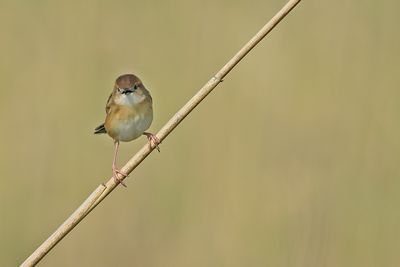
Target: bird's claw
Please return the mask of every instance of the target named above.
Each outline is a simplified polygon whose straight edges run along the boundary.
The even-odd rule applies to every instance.
[[[149,142],[150,148],[152,148],[154,146],[158,151],[159,153],[160,151],[159,144],[161,144],[161,142],[159,138],[155,135],[154,134],[145,132],[144,135],[146,135],[147,138]]]
[[[127,186],[123,181],[120,177],[119,179],[119,175],[122,175],[122,177],[126,177],[129,176],[125,173],[115,168],[113,168],[113,175],[114,181],[118,184],[120,184],[124,186],[124,187],[128,187]]]

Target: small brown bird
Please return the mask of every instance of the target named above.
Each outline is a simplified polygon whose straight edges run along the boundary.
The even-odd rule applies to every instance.
[[[128,175],[116,168],[116,160],[120,141],[129,142],[143,135],[147,136],[150,146],[155,146],[159,152],[158,144],[160,144],[160,140],[153,134],[145,131],[149,128],[153,120],[152,97],[139,78],[132,74],[124,74],[117,78],[112,92],[108,99],[106,106],[106,117],[105,122],[96,128],[94,134],[106,133],[114,139],[115,148],[112,166],[113,176],[116,182],[126,186],[119,177],[118,174],[126,177]]]

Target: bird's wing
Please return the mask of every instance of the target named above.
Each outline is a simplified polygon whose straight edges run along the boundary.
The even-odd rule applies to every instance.
[[[107,101],[106,108],[105,107],[106,113],[107,114],[108,114],[112,104],[113,103],[112,98],[113,93],[111,93]]]

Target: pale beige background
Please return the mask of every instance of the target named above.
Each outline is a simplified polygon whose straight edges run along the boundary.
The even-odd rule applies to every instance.
[[[152,154],[127,181],[128,189],[118,189],[44,259],[40,266],[383,266],[399,266],[400,234],[400,166],[399,15],[399,1],[328,1],[304,1],[225,80],[210,96],[161,146],[162,152]],[[93,136],[92,131],[104,118],[104,105],[116,77],[121,73],[132,72],[140,76],[154,97],[155,117],[151,130],[156,131],[286,2],[281,0],[259,1],[4,1],[0,1],[0,118],[1,124],[0,147],[0,266],[15,266],[22,262],[84,199],[99,184],[111,175],[112,140],[106,136]],[[145,143],[145,137],[122,146],[119,164],[123,163]]]

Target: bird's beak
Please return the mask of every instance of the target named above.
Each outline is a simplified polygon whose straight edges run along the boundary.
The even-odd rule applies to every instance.
[[[126,94],[133,93],[133,90],[126,88],[128,89],[124,89],[122,93],[122,94]]]

